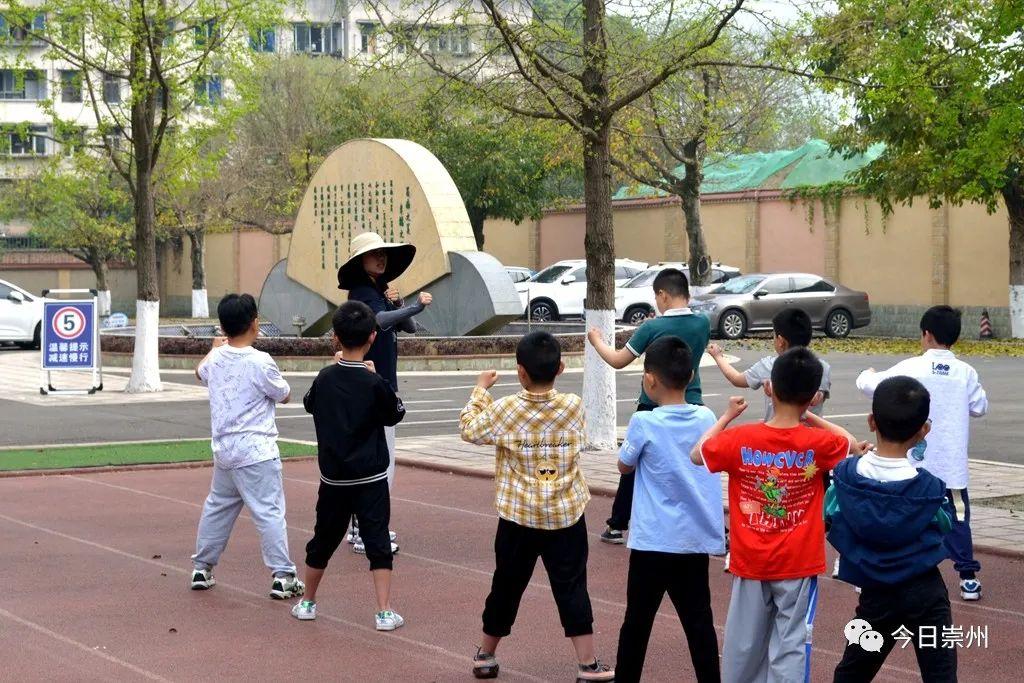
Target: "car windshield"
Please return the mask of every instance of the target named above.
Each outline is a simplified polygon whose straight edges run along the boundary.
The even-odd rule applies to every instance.
[[[553,265],[541,271],[531,278],[531,281],[541,283],[551,283],[555,282],[564,274],[571,269],[572,266],[566,265]]]
[[[753,291],[765,280],[765,276],[761,275],[748,275],[734,278],[718,286],[714,291],[715,294],[745,294]]]
[[[623,285],[623,287],[630,288],[635,288],[647,286],[650,286],[656,276],[661,271],[653,270],[651,271],[644,271],[635,276]]]

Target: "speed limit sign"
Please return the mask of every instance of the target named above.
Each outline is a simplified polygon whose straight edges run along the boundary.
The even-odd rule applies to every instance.
[[[95,306],[94,300],[82,301],[61,300],[44,302],[43,331],[41,340],[42,366],[43,370],[80,369],[91,369],[95,367],[97,356]]]
[[[79,308],[72,306],[64,306],[57,310],[53,317],[51,325],[54,333],[60,338],[66,340],[77,339],[86,326],[86,318]]]

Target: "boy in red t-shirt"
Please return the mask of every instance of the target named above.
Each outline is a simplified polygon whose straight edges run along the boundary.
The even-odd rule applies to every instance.
[[[730,570],[735,576],[724,638],[722,672],[725,683],[809,680],[811,632],[817,597],[817,575],[825,571],[822,476],[852,451],[859,453],[866,448],[845,430],[807,412],[820,384],[823,367],[812,352],[800,346],[780,355],[772,368],[771,387],[774,415],[770,420],[726,429],[748,406],[742,397],[731,397],[728,410],[695,446],[690,457],[697,464],[705,463],[710,472],[727,472],[732,557]]]

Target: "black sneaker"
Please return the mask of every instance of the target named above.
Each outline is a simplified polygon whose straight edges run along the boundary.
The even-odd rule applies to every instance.
[[[614,529],[607,527],[605,531],[600,535],[600,540],[605,543],[619,545],[624,544],[625,540],[623,531]]]
[[[614,681],[615,677],[614,669],[596,659],[594,663],[589,665],[579,664],[578,671],[577,683],[583,683],[587,681]]]
[[[473,674],[476,679],[490,679],[497,678],[500,667],[494,654],[486,653],[482,652],[482,649],[478,647],[477,651],[473,658]]]
[[[191,590],[207,590],[213,587],[216,582],[213,576],[211,569],[194,569],[191,581]]]

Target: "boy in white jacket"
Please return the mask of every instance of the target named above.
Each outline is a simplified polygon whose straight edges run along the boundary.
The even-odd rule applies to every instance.
[[[912,449],[909,455],[912,464],[927,470],[944,481],[947,488],[947,496],[956,513],[952,531],[945,536],[945,544],[960,578],[960,593],[963,600],[980,600],[981,585],[976,576],[981,564],[974,558],[970,524],[970,503],[967,489],[969,473],[968,464],[969,419],[986,415],[988,408],[987,396],[973,367],[955,356],[951,350],[961,333],[961,313],[948,306],[935,306],[926,311],[920,323],[923,354],[903,361],[882,373],[869,368],[857,378],[857,387],[870,398],[876,387],[885,379],[896,376],[908,376],[919,380],[928,390],[931,396],[930,420],[931,430],[927,438]]]

